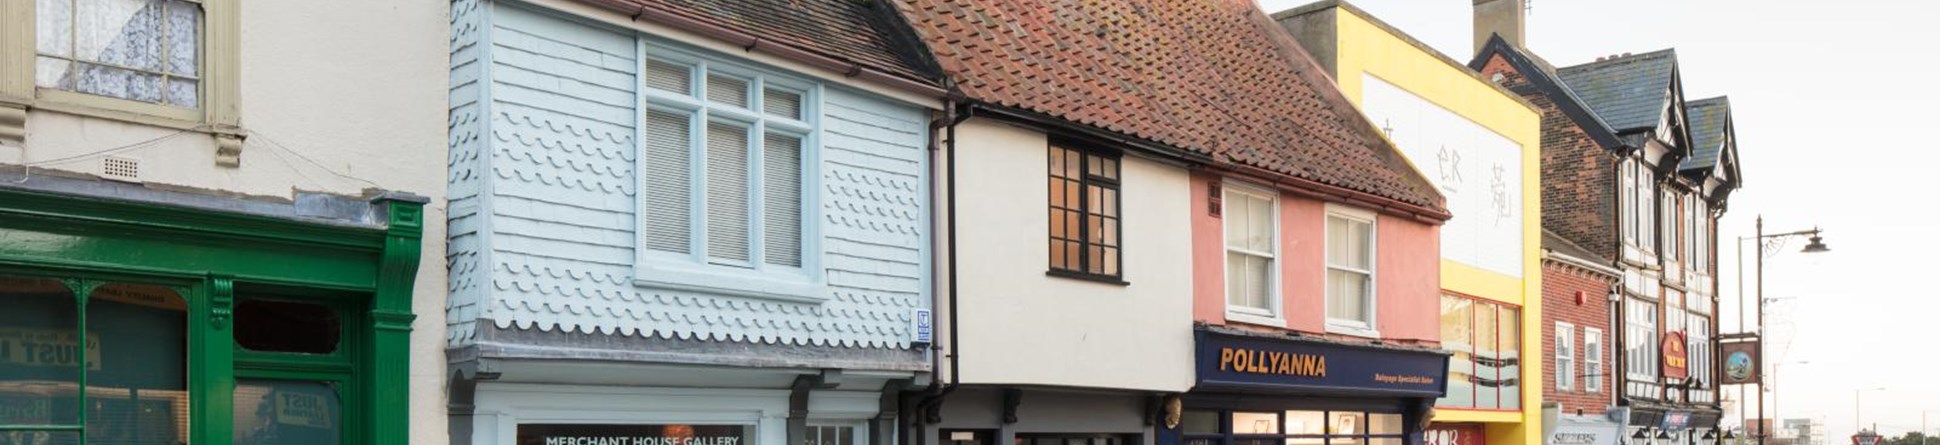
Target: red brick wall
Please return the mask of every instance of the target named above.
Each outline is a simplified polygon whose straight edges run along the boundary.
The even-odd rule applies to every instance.
[[[1563,414],[1574,414],[1580,410],[1586,414],[1601,414],[1612,401],[1613,387],[1615,331],[1610,326],[1611,311],[1608,295],[1615,278],[1586,268],[1552,260],[1545,260],[1542,265],[1543,309],[1543,392],[1544,400],[1560,403]],[[1579,376],[1569,391],[1558,391],[1556,384],[1556,325],[1560,321],[1574,326],[1575,374]],[[1585,334],[1590,327],[1602,331],[1602,363],[1600,369],[1589,369],[1583,346]],[[1584,389],[1585,375],[1603,374],[1600,392],[1591,393]],[[1579,293],[1583,296],[1581,304],[1576,300]]]
[[[1536,90],[1530,82],[1499,54],[1489,60],[1482,72],[1484,78],[1493,79],[1496,74],[1504,75],[1501,85],[1519,93],[1542,111],[1542,188],[1541,195],[1543,228],[1591,250],[1606,260],[1614,260],[1619,254],[1618,226],[1615,218],[1618,181],[1613,155],[1595,142],[1547,96]]]

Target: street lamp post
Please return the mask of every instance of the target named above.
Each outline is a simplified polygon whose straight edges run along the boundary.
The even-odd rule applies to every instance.
[[[1773,376],[1774,386],[1776,385],[1782,370],[1783,365],[1790,364],[1801,365],[1810,364],[1810,361],[1804,360],[1788,362],[1774,364]],[[1780,412],[1780,399],[1778,393],[1773,392],[1772,415],[1775,418],[1782,419]]]
[[[1805,230],[1765,235],[1763,228],[1762,214],[1756,218],[1756,235],[1749,239],[1757,240],[1760,248],[1756,261],[1757,307],[1757,331],[1760,337],[1759,354],[1761,362],[1765,355],[1763,337],[1765,326],[1764,314],[1765,308],[1763,273],[1764,258],[1777,252],[1768,253],[1766,251],[1782,244],[1774,243],[1768,244],[1767,240],[1779,241],[1794,236],[1808,237],[1810,242],[1803,248],[1802,253],[1817,253],[1826,252],[1830,250],[1823,242],[1820,229],[1816,228]],[[1761,376],[1757,397],[1758,409],[1758,417],[1761,423],[1758,438],[1758,445],[1766,445],[1766,439],[1770,435],[1762,423],[1768,421],[1765,415],[1764,404],[1765,383]],[[1739,290],[1740,302],[1740,321],[1742,325],[1743,301],[1742,286]],[[1742,260],[1742,244],[1747,238],[1740,238],[1739,255]],[[1741,260],[1738,267],[1742,267]]]
[[[1862,421],[1860,399],[1860,395],[1868,391],[1883,391],[1888,388],[1882,387],[1877,387],[1875,388],[1864,388],[1855,390],[1855,433],[1865,430]]]

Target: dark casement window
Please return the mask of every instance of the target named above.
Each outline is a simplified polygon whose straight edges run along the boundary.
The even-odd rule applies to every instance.
[[[1048,249],[1050,273],[1056,275],[1115,280],[1121,279],[1120,196],[1119,159],[1117,155],[1100,153],[1053,144],[1049,148],[1049,222],[1050,232]]]

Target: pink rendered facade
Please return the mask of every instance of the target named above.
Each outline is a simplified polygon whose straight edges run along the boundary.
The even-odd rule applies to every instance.
[[[1212,173],[1196,173],[1192,179],[1193,319],[1199,323],[1262,331],[1293,331],[1342,339],[1372,340],[1369,336],[1329,332],[1326,314],[1326,227],[1328,203],[1285,191],[1277,192],[1278,250],[1274,266],[1280,277],[1276,294],[1282,324],[1265,323],[1257,318],[1239,320],[1228,317],[1225,229],[1223,218],[1211,211],[1214,184],[1224,187],[1238,182]],[[1439,345],[1439,279],[1440,267],[1439,226],[1411,219],[1378,214],[1375,225],[1375,269],[1374,328],[1383,342],[1435,347]]]

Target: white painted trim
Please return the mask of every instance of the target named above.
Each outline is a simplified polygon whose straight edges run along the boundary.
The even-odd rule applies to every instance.
[[[1330,310],[1324,310],[1327,332],[1345,335],[1375,338],[1380,338],[1378,322],[1379,318],[1378,304],[1379,238],[1378,214],[1366,209],[1329,203],[1325,207],[1326,217],[1338,217],[1367,223],[1369,238],[1368,247],[1369,251],[1368,286],[1366,298],[1368,320],[1351,320],[1332,318]],[[1325,257],[1333,238],[1326,233],[1327,220],[1323,220],[1323,257],[1322,266],[1326,269],[1333,269],[1332,263]],[[1323,307],[1332,298],[1327,294],[1330,284],[1323,284]],[[1324,269],[1323,282],[1330,278]]]
[[[1284,302],[1283,265],[1280,253],[1283,234],[1280,218],[1281,202],[1277,193],[1267,189],[1229,178],[1221,178],[1221,200],[1228,205],[1234,201],[1223,195],[1229,193],[1236,193],[1266,199],[1271,207],[1270,219],[1271,251],[1261,252],[1239,249],[1239,253],[1269,258],[1267,306],[1265,310],[1226,303],[1226,318],[1231,321],[1279,327],[1286,327]],[[1231,265],[1226,262],[1227,254],[1234,250],[1228,245],[1226,225],[1231,220],[1229,212],[1222,212],[1221,223],[1222,300],[1229,300],[1232,283],[1225,278]]]
[[[1553,348],[1554,352],[1552,359],[1557,361],[1568,360],[1569,364],[1566,368],[1560,363],[1551,363],[1558,368],[1554,373],[1556,389],[1563,392],[1574,391],[1577,367],[1575,326],[1569,323],[1559,321],[1555,323],[1553,340],[1557,342]]]

